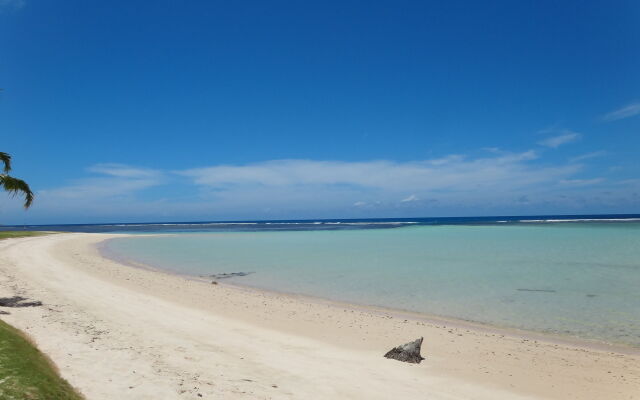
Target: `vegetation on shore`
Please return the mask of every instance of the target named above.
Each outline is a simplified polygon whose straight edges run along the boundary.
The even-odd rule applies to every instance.
[[[52,399],[61,400],[82,400],[81,396],[70,386],[68,382],[60,377],[52,363],[18,330],[0,320],[0,399],[7,400],[48,400]],[[11,196],[21,196],[24,200],[23,205],[26,210],[32,205],[35,196],[27,182],[9,175],[12,168],[12,158],[10,154],[0,151],[0,190],[4,190]],[[46,235],[48,232],[26,231],[0,231],[0,240],[12,238]],[[0,310],[0,315],[8,312]]]
[[[24,197],[24,208],[26,209],[30,207],[34,199],[34,194],[27,183],[23,180],[10,176],[9,173],[12,168],[12,163],[11,165],[12,157],[8,153],[0,152],[0,161],[3,165],[2,172],[0,172],[0,186],[12,196],[21,195]]]
[[[47,400],[51,399],[64,400],[79,400],[83,398],[64,380],[60,377],[54,367],[44,355],[23,336],[21,332],[0,320],[0,398],[10,400],[21,400],[25,399],[34,400]]]
[[[48,234],[47,232],[33,231],[0,231],[0,240],[9,238],[28,237],[35,236],[39,236]]]

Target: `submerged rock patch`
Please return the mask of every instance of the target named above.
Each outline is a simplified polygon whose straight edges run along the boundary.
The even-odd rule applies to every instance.
[[[255,272],[230,272],[232,273],[228,273],[212,274],[207,276],[207,277],[215,279],[224,279],[228,278],[246,276],[250,274],[253,274]]]

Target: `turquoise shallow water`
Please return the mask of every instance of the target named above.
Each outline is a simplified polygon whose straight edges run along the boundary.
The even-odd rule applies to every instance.
[[[555,224],[412,226],[390,229],[316,231],[226,232],[127,237],[109,241],[107,251],[118,257],[182,273],[204,275],[237,272],[253,272],[248,276],[229,278],[229,282],[266,289],[317,296],[336,300],[401,309],[501,326],[569,335],[589,339],[640,346],[640,223],[563,223]]]

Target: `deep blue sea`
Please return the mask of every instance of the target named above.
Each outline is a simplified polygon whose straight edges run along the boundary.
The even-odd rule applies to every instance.
[[[104,251],[114,257],[173,271],[265,289],[309,295],[360,304],[379,306],[501,326],[629,345],[640,346],[640,215],[606,215],[556,216],[546,216],[348,220],[203,222],[184,223],[26,226],[31,229],[87,232],[117,232],[138,233],[134,236],[109,240]],[[162,235],[148,235],[144,233],[167,233]],[[243,275],[226,278],[224,274]]]
[[[606,215],[547,215],[523,216],[456,217],[404,218],[350,219],[283,220],[209,221],[175,222],[119,223],[81,224],[18,225],[0,225],[0,230],[36,230],[99,233],[147,233],[216,232],[247,231],[300,230],[335,230],[396,228],[409,225],[487,225],[502,224],[513,225],[533,223],[537,224],[569,222],[581,223],[590,222],[640,222],[640,214],[608,214]]]

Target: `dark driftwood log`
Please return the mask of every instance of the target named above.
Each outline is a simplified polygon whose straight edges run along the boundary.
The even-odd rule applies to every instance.
[[[392,349],[384,355],[384,357],[410,363],[415,363],[419,364],[424,358],[420,354],[423,339],[422,337],[414,341],[407,343]]]

